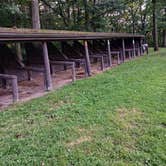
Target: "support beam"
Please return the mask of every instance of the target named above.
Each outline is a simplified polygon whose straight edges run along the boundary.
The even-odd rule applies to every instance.
[[[18,102],[19,100],[18,87],[17,78],[16,76],[13,80],[12,78],[12,84],[13,98],[13,102]]]
[[[5,78],[4,80],[2,77],[2,86],[5,90],[7,87],[6,88],[7,83]],[[5,70],[3,66],[0,65],[0,74],[5,74]]]
[[[143,42],[141,38],[140,40],[140,55],[143,55],[143,50],[142,45],[143,47]]]
[[[139,44],[138,47],[138,56],[141,56],[141,52]]]
[[[48,91],[52,90],[52,82],[50,68],[50,64],[48,54],[47,43],[45,42],[42,43],[43,55],[44,60],[45,72],[45,87],[47,91]]]
[[[136,56],[136,52],[135,45],[135,41],[133,37],[133,43],[132,41],[133,45],[133,54],[135,58]]]
[[[120,51],[118,54],[117,52],[117,60],[119,62],[117,62],[119,66],[121,62],[120,57],[120,53],[121,55]]]
[[[89,55],[88,44],[86,40],[84,41],[85,53],[86,62],[87,72],[88,76],[91,76],[91,67]]]
[[[132,55],[131,51],[128,51],[130,61],[132,59]]]
[[[110,42],[111,41],[107,40],[108,53],[108,57],[109,67],[113,66],[112,65],[112,58],[110,46]]]
[[[19,64],[21,67],[25,67],[24,63],[23,62],[23,58],[21,50],[21,43],[15,43],[17,56],[17,60]]]
[[[125,41],[123,37],[122,42],[122,58],[123,62],[124,62],[126,58],[125,45]]]
[[[101,69],[103,72],[105,67],[104,64],[104,58],[105,57],[101,56]]]
[[[75,68],[75,62],[73,62],[72,67],[72,81],[75,82],[76,80],[76,68],[75,70],[76,66]]]

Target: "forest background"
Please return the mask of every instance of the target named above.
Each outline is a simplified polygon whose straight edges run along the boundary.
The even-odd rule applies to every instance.
[[[158,46],[166,47],[166,0],[102,0],[36,0],[38,3],[40,15],[40,20],[41,28],[44,29],[72,30],[84,31],[103,32],[123,32],[144,34],[149,45],[152,46],[152,44],[157,51]],[[9,27],[28,28],[32,28],[32,10],[32,4],[34,0],[4,0],[0,0],[0,27]]]

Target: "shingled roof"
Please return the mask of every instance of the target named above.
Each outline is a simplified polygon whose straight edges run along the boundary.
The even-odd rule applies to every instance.
[[[96,32],[85,32],[73,31],[55,30],[43,30],[26,29],[8,28],[0,28],[0,41],[44,41],[63,40],[77,40],[96,39],[102,39],[121,38],[144,38],[144,35],[135,34],[125,33],[114,33]]]

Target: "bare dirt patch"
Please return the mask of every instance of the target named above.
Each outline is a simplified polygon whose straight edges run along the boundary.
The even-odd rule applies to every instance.
[[[66,147],[67,145],[67,147],[71,147],[81,144],[85,142],[89,142],[93,140],[92,139],[90,136],[85,136],[81,137],[71,142],[67,143]]]
[[[142,114],[140,111],[134,108],[130,110],[129,110],[125,108],[120,108],[118,109],[117,110],[117,116],[119,116],[121,118],[125,118],[133,116]]]
[[[136,119],[139,120],[142,116],[143,113],[140,111],[134,108],[130,110],[129,110],[125,108],[119,108],[118,110],[117,108],[116,117],[117,123],[118,121],[121,125],[122,126],[127,129],[132,129],[138,127],[138,125]]]

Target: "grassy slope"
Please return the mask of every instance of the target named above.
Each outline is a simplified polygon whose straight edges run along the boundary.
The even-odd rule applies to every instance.
[[[142,57],[124,64],[120,66],[95,77],[79,81],[72,85],[67,86],[57,91],[39,99],[34,100],[24,104],[16,106],[4,112],[0,112],[0,165],[61,165],[75,166],[84,165],[103,165],[155,165],[160,166],[165,165],[166,161],[166,76],[166,49],[162,49],[157,57],[153,52],[149,57]]]

